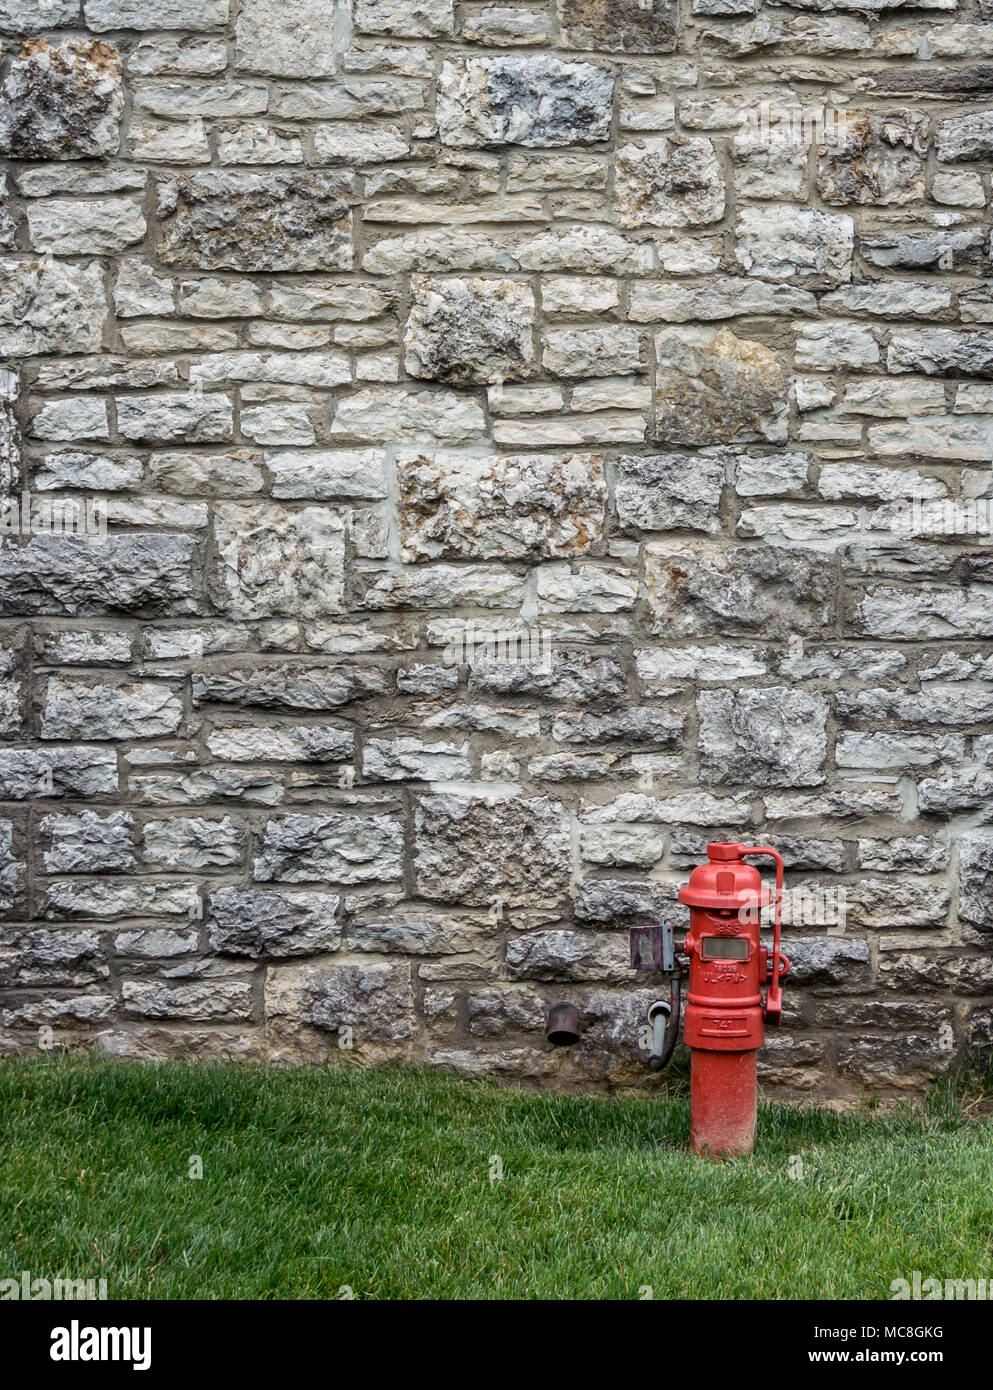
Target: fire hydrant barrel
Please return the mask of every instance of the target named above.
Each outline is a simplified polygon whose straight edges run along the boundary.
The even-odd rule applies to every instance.
[[[694,1151],[716,1155],[748,1154],[753,1151],[757,1109],[756,1051],[720,1052],[694,1049],[691,1061],[691,1145]]]

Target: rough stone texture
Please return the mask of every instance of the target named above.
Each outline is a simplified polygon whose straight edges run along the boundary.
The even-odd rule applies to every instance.
[[[0,492],[0,1049],[33,1048],[42,1024],[64,1045],[128,1056],[407,1060],[544,1087],[651,1086],[640,1029],[657,987],[630,972],[626,927],[660,914],[686,926],[677,887],[714,838],[778,845],[794,889],[848,894],[843,930],[791,914],[786,1022],[762,1053],[763,1084],[819,1098],[921,1088],[962,1047],[993,1039],[993,562],[988,534],[971,523],[989,500],[993,434],[990,49],[988,0],[805,0],[762,7],[757,0],[470,0],[299,0],[0,0]],[[545,1010],[566,994],[581,1007],[583,1039],[568,1056],[544,1043]],[[947,509],[946,524],[914,532],[919,502]]]
[[[352,266],[351,215],[346,198],[348,184],[338,173],[274,173],[265,175],[204,172],[179,178],[172,187],[163,190],[164,215],[160,257],[165,265],[210,270],[268,271],[347,270]]]
[[[725,210],[724,186],[713,144],[709,139],[653,137],[641,139],[617,149],[615,184],[619,222],[626,227],[650,226],[675,227],[700,226],[719,221]]]
[[[822,559],[799,551],[764,545],[729,547],[716,544],[656,541],[645,547],[646,585],[657,632],[674,636],[750,635],[783,640],[794,634],[802,641],[820,637],[832,617],[834,584]]]
[[[5,928],[3,942],[0,946],[0,987],[19,986],[38,988],[53,988],[83,986],[105,979],[109,972],[100,950],[99,938],[95,933],[87,930],[31,931],[9,931]]]
[[[852,271],[853,239],[853,223],[850,217],[783,205],[768,205],[742,209],[739,219],[736,259],[747,274],[772,281],[790,280],[803,283],[828,284],[850,280]]]
[[[340,944],[341,932],[337,917],[341,899],[335,894],[290,890],[278,893],[264,890],[248,891],[227,887],[211,893],[208,900],[208,929],[210,945],[218,954],[256,959],[327,953],[336,950]]]
[[[83,0],[87,26],[96,32],[121,29],[145,29],[151,27],[164,30],[208,30],[222,26],[228,18],[228,0]]]
[[[566,62],[549,56],[531,57],[474,58],[444,64],[439,80],[437,110],[438,126],[442,143],[455,147],[518,145],[541,148],[602,141],[609,133],[613,76],[608,70],[588,63]]]
[[[432,277],[412,277],[413,302],[404,339],[406,371],[413,377],[461,384],[494,383],[528,376],[533,359],[534,296],[530,287],[511,280],[439,279]]]
[[[132,817],[118,810],[104,817],[90,810],[75,814],[51,814],[41,819],[40,827],[48,845],[43,854],[43,866],[46,872],[59,874],[129,869],[136,862],[136,852],[131,839]]]
[[[800,786],[820,784],[825,776],[827,700],[818,695],[772,686],[757,690],[713,690],[701,692],[697,701],[700,729],[701,769],[709,782],[765,786]]]
[[[41,737],[60,740],[155,737],[177,733],[182,721],[182,707],[179,698],[168,686],[153,682],[137,682],[121,685],[104,682],[88,683],[82,679],[70,681],[54,678],[48,684],[41,722]]]
[[[606,497],[602,460],[594,454],[496,456],[461,454],[424,455],[405,453],[399,459],[399,516],[403,558],[408,561],[436,558],[486,559],[531,558],[578,555],[600,547],[603,534],[603,510]]]
[[[335,1049],[354,1053],[361,1060],[374,1061],[408,1056],[415,1031],[414,999],[410,964],[362,963],[305,964],[268,971],[265,992],[265,1014],[277,1057],[285,1047],[288,1056],[310,1060],[326,1059]]]
[[[339,515],[325,508],[307,507],[295,512],[275,504],[219,504],[216,513],[217,568],[216,583],[218,601],[230,618],[247,619],[282,615],[315,618],[341,611],[344,555],[343,523]]]
[[[615,494],[618,521],[627,528],[644,531],[687,529],[714,532],[718,529],[718,508],[725,471],[723,459],[691,455],[669,454],[644,456],[626,455],[619,459],[619,474]]]
[[[16,241],[16,225],[10,209],[10,201],[6,174],[0,177],[0,249],[9,250],[14,248]]]
[[[144,858],[147,863],[166,871],[197,871],[238,866],[244,858],[245,838],[244,831],[229,818],[215,819],[175,817],[169,820],[145,822],[142,833]]]
[[[485,432],[485,419],[481,404],[474,398],[452,393],[383,386],[364,389],[344,398],[338,405],[330,433],[334,439],[345,439],[365,445],[389,442],[412,442],[456,444],[477,438]]]
[[[679,17],[677,0],[557,0],[560,29],[560,44],[564,47],[593,52],[660,54],[671,52],[676,46]]]
[[[557,899],[566,892],[570,873],[568,831],[562,807],[546,798],[493,801],[459,796],[422,798],[417,806],[415,834],[415,874],[419,895],[436,901],[461,903],[474,907],[485,906],[523,916],[555,917]]]
[[[809,154],[805,147],[797,147],[790,134],[776,130],[768,136],[747,130],[740,133],[733,142],[731,151],[735,166],[734,177],[736,191],[741,197],[781,200],[785,198],[802,197],[806,186]]]
[[[19,390],[18,376],[14,371],[2,370],[0,374],[0,486],[5,494],[12,494],[20,483],[22,475],[22,446],[21,433],[16,413]]]
[[[782,443],[786,437],[787,388],[783,368],[774,351],[758,341],[739,338],[728,327],[717,330],[689,328],[678,332],[663,330],[656,340],[657,369],[653,437],[660,443],[680,445],[706,445],[757,440]]]
[[[328,881],[344,884],[356,884],[397,878],[401,869],[402,834],[399,820],[389,815],[354,816],[342,813],[323,816],[291,815],[266,823],[261,852],[252,865],[254,878],[260,882],[279,881],[283,882]]]
[[[104,798],[116,796],[118,789],[118,758],[114,749],[78,745],[70,748],[0,748],[0,790],[7,801],[32,801],[36,798]]]
[[[983,933],[993,932],[993,835],[974,835],[963,838],[959,851],[959,917]]]
[[[58,616],[140,613],[191,612],[198,584],[194,569],[197,547],[193,537],[162,532],[136,533],[109,536],[103,544],[93,544],[83,537],[57,534],[39,534],[21,547],[9,541],[0,544],[0,610],[4,615],[43,614]]]
[[[28,210],[28,226],[32,245],[37,251],[66,255],[115,253],[142,240],[146,230],[145,219],[137,203],[128,197],[75,202],[67,199],[50,199]]]
[[[0,353],[6,359],[51,352],[82,352],[99,351],[108,310],[100,265],[95,261],[85,265],[54,261],[49,262],[9,258],[0,260]]]
[[[409,38],[451,37],[454,32],[453,0],[356,0],[354,19],[356,29],[365,34],[381,34]]]
[[[37,160],[80,159],[115,155],[119,144],[119,127],[124,105],[120,58],[115,50],[101,41],[68,41],[55,46],[42,39],[30,39],[23,43],[20,55],[13,60],[0,93],[0,151],[15,158]]]
[[[946,162],[954,162],[962,160],[973,160],[993,157],[993,113],[987,110],[963,116],[957,116],[941,122],[938,130],[937,153],[939,159]]]
[[[333,13],[325,0],[296,0],[291,9],[270,0],[244,0],[235,28],[235,64],[237,68],[262,73],[293,77],[301,76],[322,77],[333,74],[335,69]]]
[[[918,203],[923,200],[925,188],[925,159],[927,151],[927,118],[921,112],[900,110],[885,114],[845,111],[845,137],[838,148],[820,147],[818,187],[825,202],[838,205],[865,204],[886,205]]]

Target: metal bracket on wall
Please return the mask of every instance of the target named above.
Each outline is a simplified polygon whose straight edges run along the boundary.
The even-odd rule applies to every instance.
[[[631,967],[637,971],[672,974],[675,970],[675,957],[672,925],[666,922],[632,926],[629,931]]]

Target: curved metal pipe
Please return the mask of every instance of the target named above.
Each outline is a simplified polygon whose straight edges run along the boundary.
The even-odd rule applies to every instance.
[[[679,976],[673,976],[671,982],[670,997],[669,1001],[657,1001],[650,1006],[648,1012],[648,1021],[652,1028],[653,1038],[651,1052],[649,1058],[649,1069],[653,1072],[661,1071],[669,1064],[678,1039],[681,1007],[681,996]]]

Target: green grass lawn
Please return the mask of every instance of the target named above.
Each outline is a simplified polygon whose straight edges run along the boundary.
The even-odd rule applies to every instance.
[[[947,1087],[920,1107],[839,1115],[810,1108],[762,1107],[755,1157],[720,1163],[699,1160],[688,1151],[688,1105],[684,1098],[568,1096],[511,1090],[410,1069],[278,1070],[230,1065],[143,1064],[48,1059],[0,1062],[0,1277],[106,1277],[109,1298],[336,1298],[347,1285],[357,1298],[636,1298],[649,1285],[655,1298],[888,1298],[890,1281],[918,1270],[943,1279],[993,1276],[993,1126]],[[193,1155],[202,1158],[203,1177],[189,1177]],[[502,1179],[490,1181],[494,1155],[502,1165]]]

